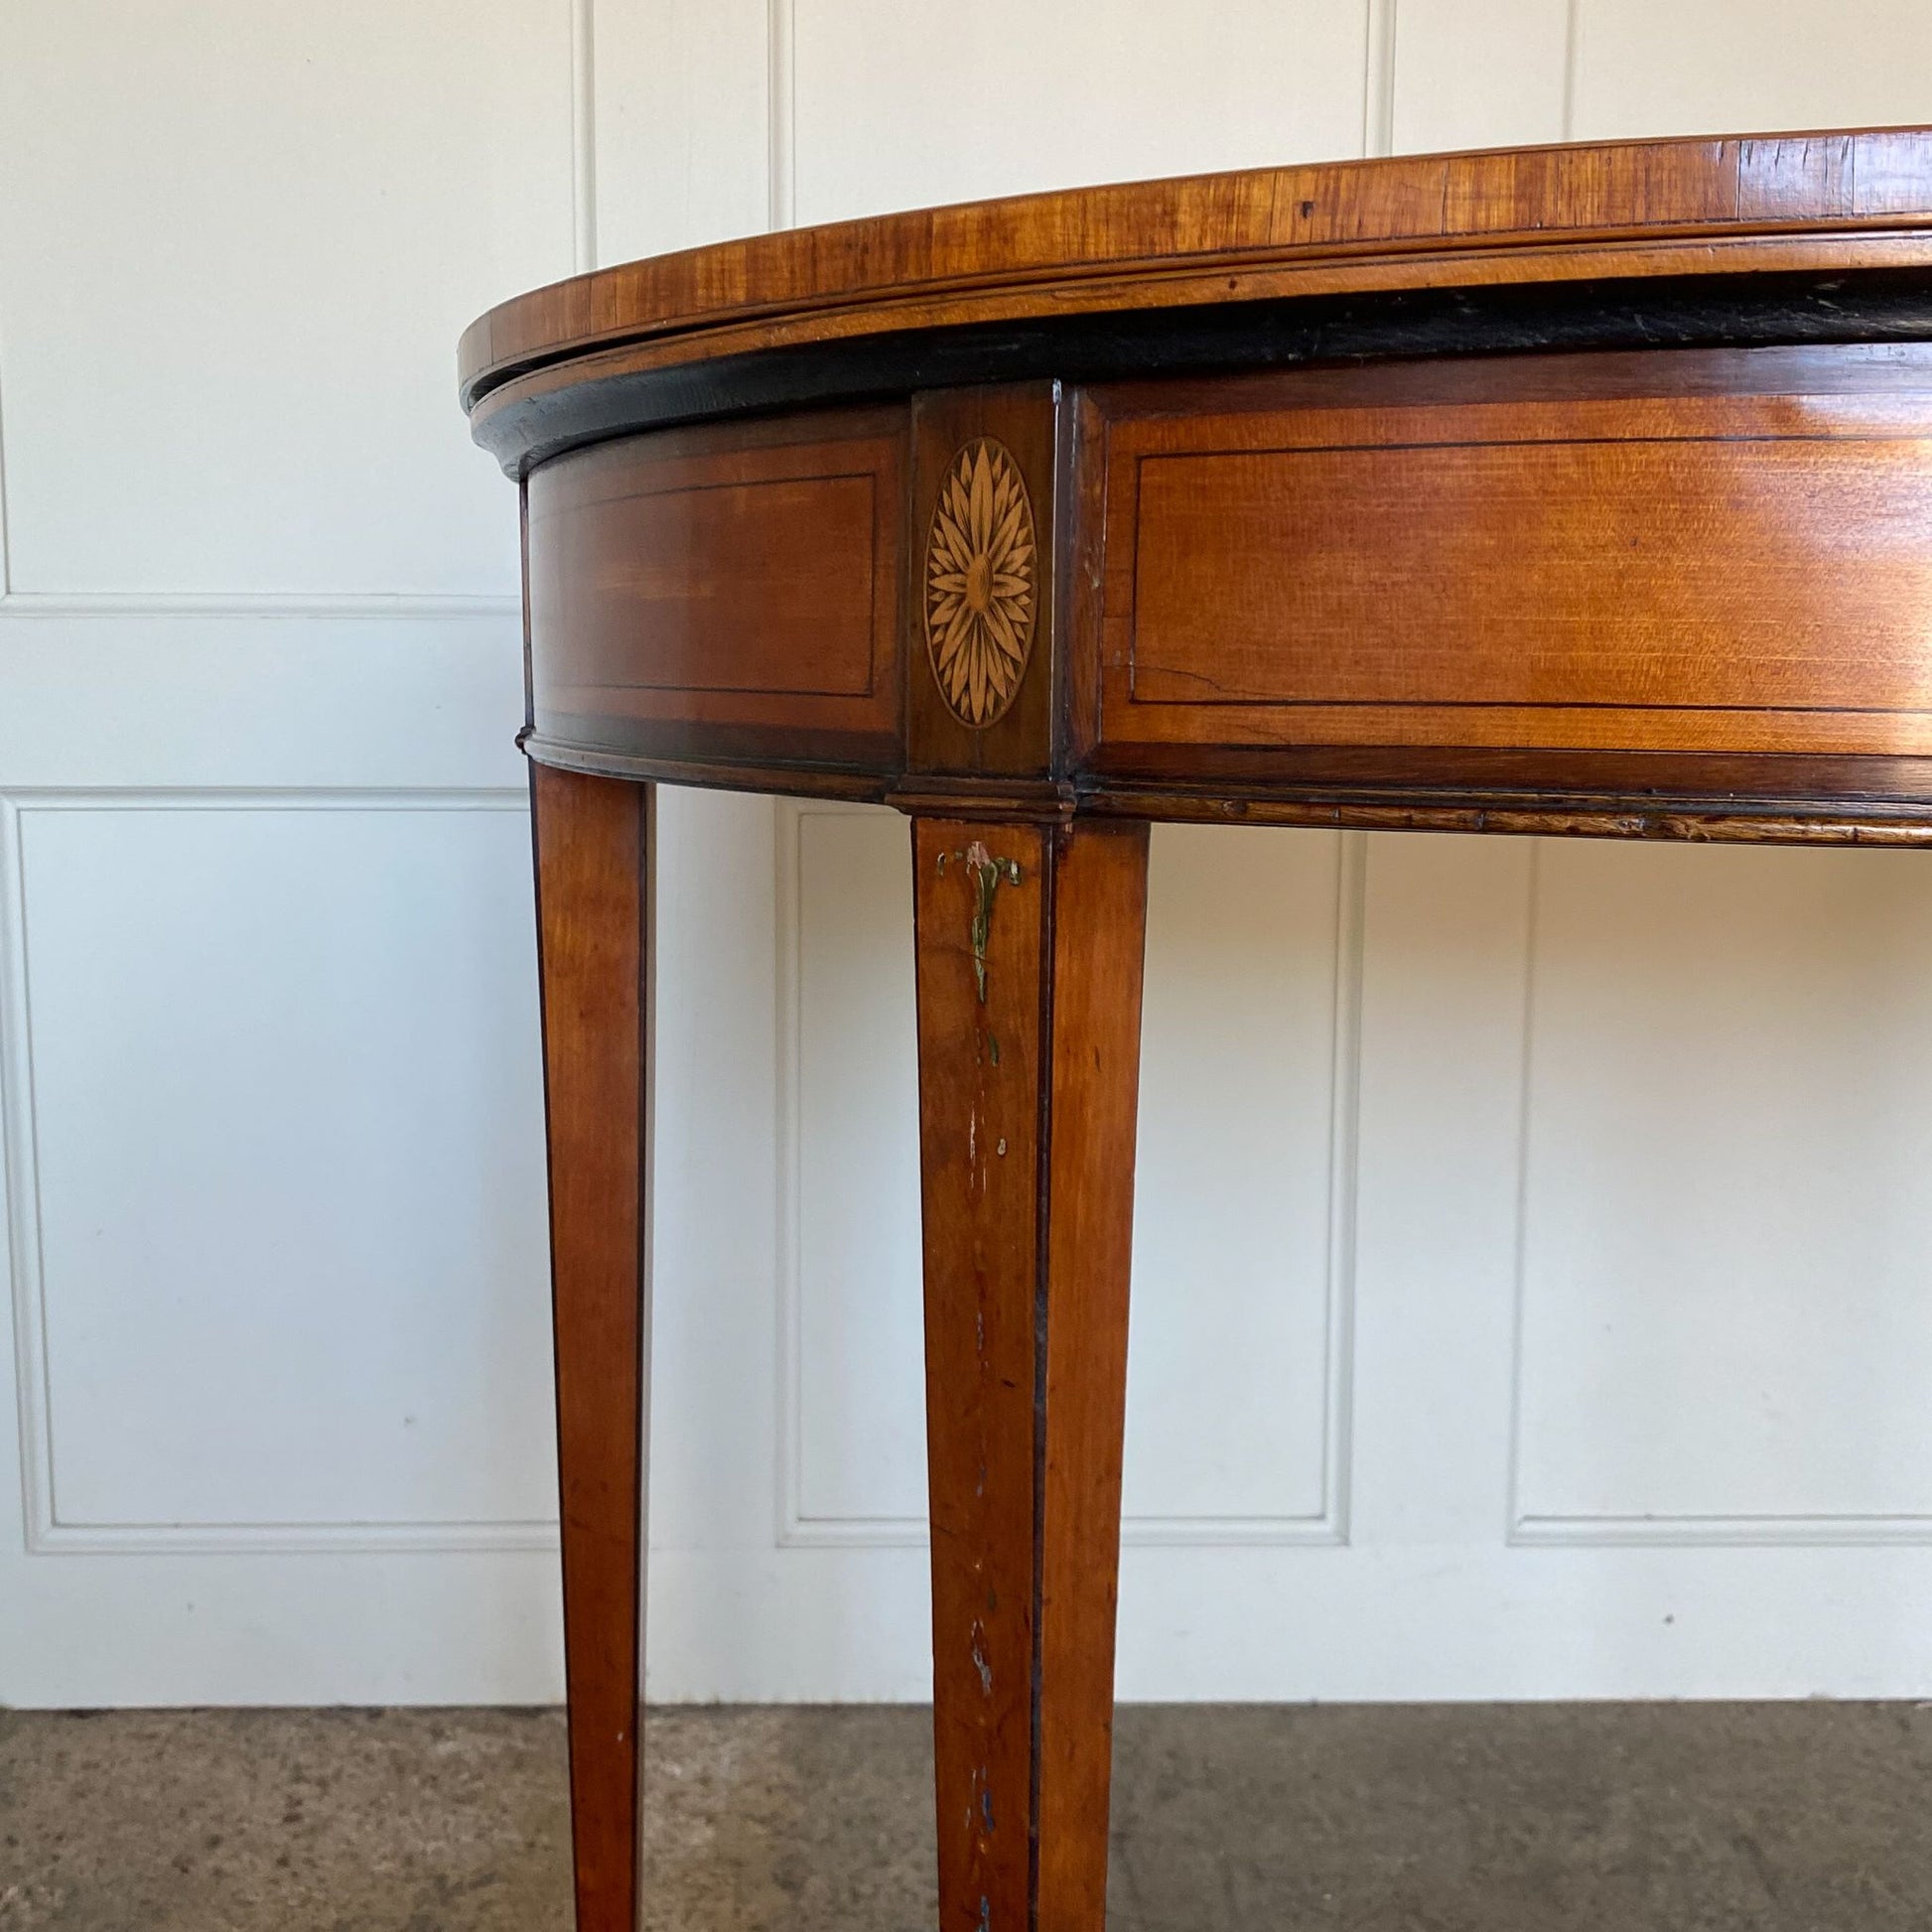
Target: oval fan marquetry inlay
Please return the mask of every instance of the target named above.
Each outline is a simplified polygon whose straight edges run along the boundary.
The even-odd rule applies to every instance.
[[[926,546],[924,615],[926,639],[934,675],[950,710],[965,724],[978,730],[995,722],[1008,708],[1018,690],[1032,646],[1036,601],[1036,550],[1034,517],[1026,485],[1012,453],[999,441],[982,437],[962,447],[939,490]]]

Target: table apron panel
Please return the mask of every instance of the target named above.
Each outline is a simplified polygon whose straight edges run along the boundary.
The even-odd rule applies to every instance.
[[[1204,382],[1179,414],[1121,386],[1100,438],[1095,512],[1107,533],[1098,621],[1098,746],[1401,746],[1899,756],[1932,752],[1932,362],[1919,389],[1898,387],[1899,368],[1818,349],[1796,371],[1785,357],[1761,372],[1821,378],[1810,389],[1712,394],[1698,350],[1654,355],[1656,392],[1589,394],[1592,357],[1572,357],[1576,394],[1511,401],[1509,361],[1487,363],[1491,396],[1379,404],[1367,378],[1350,408],[1283,376],[1271,407],[1266,384],[1237,378],[1240,409],[1216,410]],[[1733,353],[1722,367],[1747,384],[1754,364]]]
[[[607,722],[612,749],[644,741],[693,759],[741,757],[750,743],[770,757],[896,759],[900,712],[899,640],[906,431],[904,409],[800,414],[757,423],[647,434],[594,446],[542,466],[528,478],[527,559],[533,721],[540,736],[580,738],[585,720]]]
[[[1023,769],[1053,811],[1120,791],[1146,805],[1365,795],[1504,803],[1589,792],[1609,809],[1654,795],[1807,815],[1842,797],[1857,815],[1932,807],[1932,344],[1489,357],[1097,384],[1035,410],[1043,441],[1026,457],[1040,534],[1036,700],[939,743],[913,725],[939,709],[913,599],[931,511],[913,453],[917,422],[952,425],[934,462],[976,433],[971,391],[636,434],[558,457],[526,481],[533,754],[580,768],[850,796],[923,797],[935,781],[994,793]]]

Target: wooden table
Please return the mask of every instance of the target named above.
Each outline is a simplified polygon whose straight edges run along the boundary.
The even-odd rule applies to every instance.
[[[1932,844],[1932,131],[1888,131],[1542,149],[1285,169],[1020,199],[759,237],[599,272],[505,303],[465,335],[461,389],[477,435],[521,486],[549,1141],[578,1926],[627,1932],[637,1923],[648,1211],[652,785],[658,780],[895,803],[909,816],[915,906],[941,1919],[946,1932],[1071,1932],[1103,1922],[1129,1261],[1148,824],[1158,819],[1715,840]]]

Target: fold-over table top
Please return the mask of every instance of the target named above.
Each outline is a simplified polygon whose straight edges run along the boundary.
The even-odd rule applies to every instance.
[[[661,367],[763,348],[918,329],[1369,291],[1561,282],[1593,278],[1920,265],[1932,260],[1932,129],[1906,128],[1553,146],[1295,166],[1078,189],[896,213],[740,239],[598,270],[508,300],[479,319],[462,338],[459,377],[465,406],[559,362],[595,358],[601,370]]]

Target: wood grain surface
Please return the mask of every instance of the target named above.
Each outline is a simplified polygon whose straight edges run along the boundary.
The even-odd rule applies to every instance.
[[[1294,374],[1173,396],[1151,384],[1120,392],[1121,418],[1104,422],[1104,498],[1093,511],[1107,531],[1098,742],[1605,747],[1627,751],[1923,754],[1932,748],[1932,357],[1916,345],[1874,360],[1851,351],[1648,357],[1648,394],[1628,392],[1619,358],[1565,358],[1566,395],[1525,396],[1525,365],[1492,361],[1455,371],[1446,401],[1379,396],[1371,376],[1340,390]]]
[[[1336,163],[1099,187],[907,212],[722,243],[582,275],[500,304],[465,333],[458,362],[466,405],[546,362],[623,348],[678,361],[860,334],[1090,309],[1158,307],[1374,288],[1463,285],[1516,278],[1694,273],[1725,265],[1713,246],[1731,249],[1736,267],[1801,267],[1819,258],[1814,243],[1867,238],[1866,263],[1932,260],[1923,236],[1888,234],[1932,219],[1932,131],[1909,128],[1607,143]],[[592,365],[602,372],[642,363],[621,358]]]
[[[539,733],[569,741],[585,716],[632,725],[635,742],[696,759],[781,752],[781,735],[805,733],[850,759],[896,747],[899,714],[906,410],[839,411],[768,423],[696,428],[598,444],[541,467],[528,481],[526,536],[533,719]]]
[[[943,1932],[1084,1932],[1102,1922],[1148,819],[1848,843],[1932,843],[1932,132],[1910,128],[1419,157],[1076,191],[760,237],[584,276],[492,310],[464,339],[464,390],[476,433],[522,481],[548,1093],[579,1926],[636,1932],[644,1404],[649,795],[641,777],[897,802],[913,817],[939,1853]],[[948,689],[961,597],[1015,618],[1028,635]],[[946,490],[959,479],[947,553],[931,562]]]
[[[1917,342],[1458,357],[1083,385],[997,385],[914,395],[907,408],[820,411],[624,438],[542,466],[529,481],[534,755],[596,772],[893,801],[911,811],[1040,819],[1080,810],[1200,817],[1258,808],[1290,821],[1731,838],[1855,836],[1903,840],[1932,815],[1932,344]],[[1035,526],[1033,632],[1010,703],[976,727],[951,708],[933,672],[921,581],[939,491],[964,451],[995,437],[1024,476]]]
[[[551,1215],[551,1241],[571,1788],[578,1932],[639,1932],[642,1780],[643,1627],[649,1324],[647,1181],[650,789],[534,765],[532,771]]]
[[[1147,846],[1145,825],[1061,827],[917,819],[913,821],[941,1932],[1067,1932],[1100,1925],[1104,1910],[1115,1616]],[[1000,868],[987,896],[985,866]]]
[[[923,574],[928,541],[944,490],[961,453],[992,439],[1012,463],[1027,494],[1032,535],[1030,631],[1013,694],[997,714],[975,727],[948,703],[927,639],[922,582],[907,611],[905,649],[907,668],[907,769],[964,780],[1000,781],[1050,778],[1055,759],[1058,576],[1056,565],[1061,425],[1055,384],[986,385],[922,393],[914,401],[908,523],[915,571]]]
[[[1038,1932],[1098,1928],[1105,1914],[1122,1475],[1149,833],[1145,822],[1064,827],[1056,834],[1051,982],[1051,1077],[1046,1154],[1046,1231],[1039,1557],[1039,1690],[1037,1718]]]

